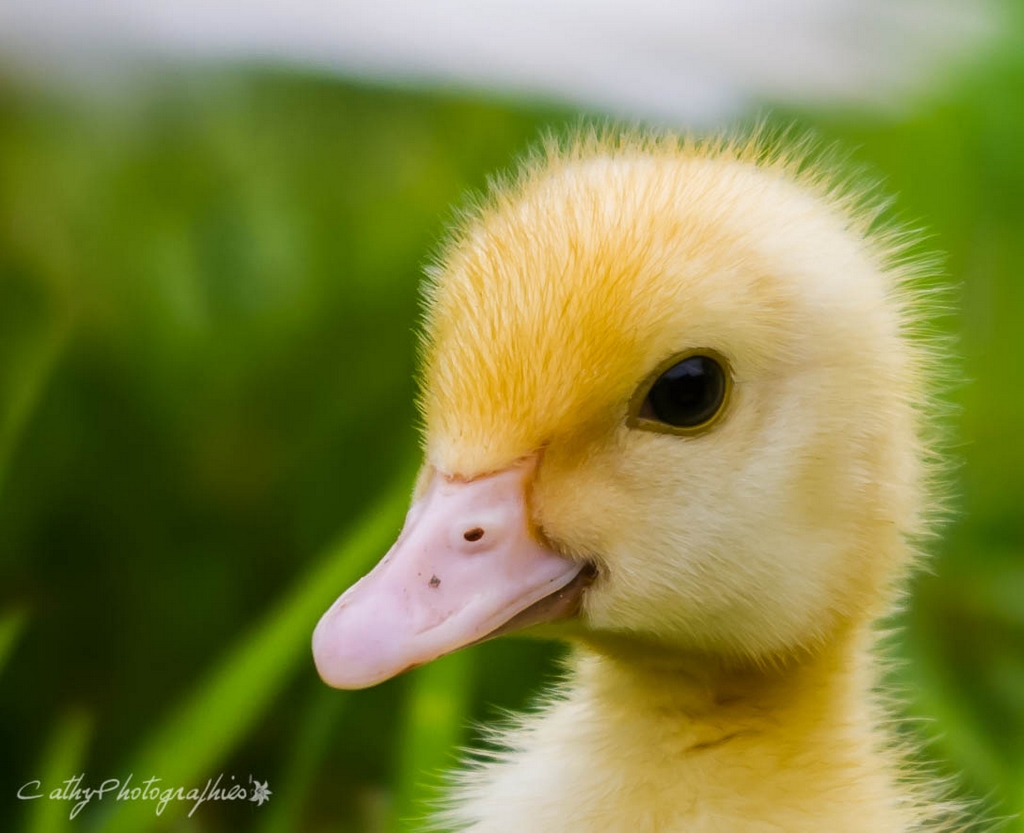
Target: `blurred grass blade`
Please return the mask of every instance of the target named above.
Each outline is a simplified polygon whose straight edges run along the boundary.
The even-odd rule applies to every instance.
[[[202,788],[208,778],[217,779],[215,769],[265,713],[276,696],[300,667],[311,669],[310,644],[312,630],[320,615],[346,587],[359,578],[387,550],[400,524],[409,498],[411,477],[403,476],[367,514],[367,518],[354,532],[328,551],[326,556],[262,623],[251,632],[151,736],[128,769],[139,783],[153,776],[160,778],[162,787]],[[172,801],[158,818],[150,801],[119,803],[101,828],[112,833],[142,833],[158,825],[166,827],[170,817],[187,812],[191,805],[186,801]],[[266,773],[250,773],[255,778],[266,780]]]
[[[83,774],[82,786],[96,788],[101,782],[91,782],[83,766],[92,733],[93,721],[90,715],[80,710],[71,710],[56,725],[37,772],[32,777],[40,779],[41,785],[36,792],[46,796],[54,789],[62,787],[67,780]],[[57,833],[81,826],[82,818],[95,808],[87,804],[80,809],[74,820],[69,817],[77,805],[73,800],[54,800],[44,797],[31,800],[28,819],[24,829],[26,833]]]
[[[456,652],[413,671],[413,684],[409,699],[403,736],[403,746],[396,786],[395,807],[396,831],[419,831],[424,829],[426,817],[441,794],[443,773],[455,764],[457,749],[463,738],[468,717],[468,706],[474,683],[474,657],[472,651]]]
[[[905,644],[915,658],[913,665],[907,667],[908,689],[913,691],[915,709],[935,725],[925,724],[922,736],[931,751],[939,750],[943,759],[956,761],[980,783],[1005,784],[1008,773],[996,749],[985,741],[985,733],[968,701],[958,687],[951,684],[946,667],[938,651],[939,645],[934,639],[922,638],[912,630],[908,630],[903,637]]]
[[[259,829],[263,833],[291,833],[301,829],[302,814],[319,766],[327,754],[332,737],[332,731],[349,699],[348,694],[332,690],[322,685],[317,685],[306,708],[298,735],[292,747],[290,756],[285,765],[280,785],[275,790],[274,798]]]
[[[15,606],[0,616],[0,673],[2,673],[27,622],[27,610],[23,607]]]
[[[2,494],[9,469],[22,433],[30,418],[51,376],[71,332],[70,324],[62,320],[50,327],[48,331],[40,337],[27,358],[16,365],[18,373],[11,381],[0,416],[0,494]]]

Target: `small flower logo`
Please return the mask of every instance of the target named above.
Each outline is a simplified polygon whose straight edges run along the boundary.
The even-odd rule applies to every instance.
[[[270,795],[272,795],[272,791],[268,789],[269,780],[264,782],[255,781],[250,774],[250,782],[254,784],[249,800],[257,803],[258,806],[262,806],[265,801],[269,800]]]

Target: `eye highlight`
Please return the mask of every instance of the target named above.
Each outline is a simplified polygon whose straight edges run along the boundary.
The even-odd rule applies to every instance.
[[[675,357],[662,364],[638,390],[631,408],[628,423],[631,427],[683,435],[698,434],[710,428],[724,411],[731,389],[732,382],[727,361],[722,356],[711,350],[695,350]]]

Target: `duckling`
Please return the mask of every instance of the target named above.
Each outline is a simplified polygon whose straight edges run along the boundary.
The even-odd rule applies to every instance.
[[[425,456],[403,531],[381,563],[326,611],[312,638],[316,665],[325,682],[340,688],[364,688],[464,646],[522,627],[572,644],[565,679],[536,710],[498,734],[501,751],[480,756],[459,775],[438,825],[479,833],[593,831],[771,831],[828,833],[935,830],[944,822],[929,787],[913,783],[885,728],[893,722],[878,697],[877,621],[890,611],[932,521],[936,497],[928,390],[937,351],[920,334],[922,294],[911,287],[926,266],[907,256],[907,233],[879,230],[879,206],[814,164],[764,138],[713,141],[589,133],[538,152],[464,218],[431,271],[426,300],[421,397]]]

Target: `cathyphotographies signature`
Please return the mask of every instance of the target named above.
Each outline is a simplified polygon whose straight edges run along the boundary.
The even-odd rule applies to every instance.
[[[192,816],[201,805],[209,801],[249,801],[261,806],[272,794],[267,781],[260,782],[249,775],[247,787],[231,776],[226,782],[223,772],[214,779],[208,779],[204,787],[165,786],[161,778],[155,776],[137,783],[133,772],[124,779],[108,778],[94,787],[85,783],[85,773],[64,780],[59,786],[46,789],[39,779],[28,781],[19,788],[16,796],[21,800],[53,800],[71,802],[69,818],[73,819],[89,804],[107,799],[117,801],[153,801],[156,815],[161,815],[171,801],[184,801],[192,803],[187,816]]]

